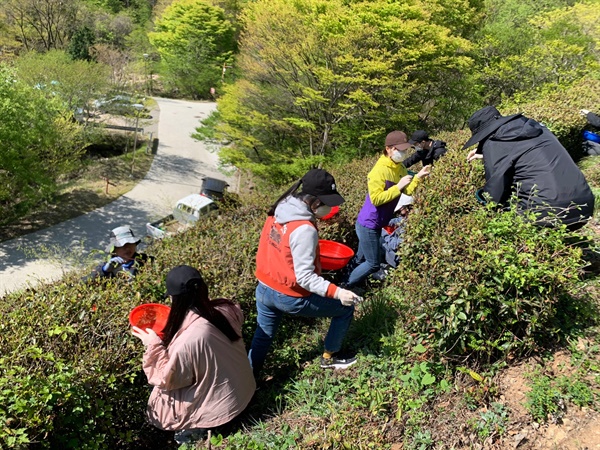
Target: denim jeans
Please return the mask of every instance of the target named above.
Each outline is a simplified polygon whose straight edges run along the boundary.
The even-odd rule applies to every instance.
[[[334,353],[340,350],[344,338],[352,320],[354,312],[354,306],[345,306],[338,300],[313,294],[307,297],[294,297],[283,294],[259,282],[256,289],[257,319],[258,324],[253,338],[248,356],[256,377],[262,368],[273,339],[284,313],[307,317],[328,317],[332,318],[324,343],[325,350]]]
[[[348,287],[355,286],[363,281],[371,274],[379,270],[382,258],[381,235],[381,229],[371,229],[363,226],[357,222],[355,226],[356,231],[359,241],[359,245],[356,257],[360,264],[354,268],[349,277],[347,283]]]

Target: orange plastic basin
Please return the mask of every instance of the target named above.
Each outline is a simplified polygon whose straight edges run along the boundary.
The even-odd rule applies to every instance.
[[[162,332],[166,324],[171,308],[163,304],[149,303],[137,306],[129,313],[129,321],[131,325],[143,329],[150,328],[157,333],[159,337],[163,337]]]
[[[320,261],[322,269],[329,270],[338,270],[346,266],[353,257],[355,252],[349,247],[341,243],[329,240],[319,240]]]

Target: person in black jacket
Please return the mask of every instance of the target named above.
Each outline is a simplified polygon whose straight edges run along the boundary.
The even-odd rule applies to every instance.
[[[447,152],[446,143],[439,140],[431,140],[429,137],[427,132],[423,130],[416,130],[411,136],[408,142],[413,145],[416,151],[411,155],[402,161],[403,165],[407,168],[419,162],[422,162],[423,166],[431,165]]]
[[[600,155],[600,133],[588,130],[584,130],[582,134],[584,140],[582,145],[585,153],[590,156],[596,156]],[[580,110],[581,115],[585,116],[589,125],[593,128],[600,129],[600,116],[587,110],[584,109]]]
[[[594,196],[583,174],[571,157],[552,132],[535,120],[525,117],[521,113],[503,117],[494,106],[487,106],[475,112],[467,122],[473,136],[463,145],[463,150],[477,143],[477,148],[469,152],[467,159],[471,161],[483,157],[486,182],[482,190],[490,196],[493,201],[504,206],[514,193],[518,198],[518,207],[522,210],[530,210],[535,212],[537,216],[536,223],[543,226],[554,226],[559,221],[567,225],[570,230],[581,228],[593,214],[594,206]]]
[[[581,109],[583,110],[580,110],[581,114],[585,116],[589,124],[594,127],[600,129],[600,117],[599,115],[589,111],[590,110]]]

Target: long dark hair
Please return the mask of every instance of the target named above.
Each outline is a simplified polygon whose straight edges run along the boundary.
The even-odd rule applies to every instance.
[[[303,180],[298,180],[286,191],[272,204],[268,212],[268,216],[274,216],[276,208],[280,202],[289,196],[293,196],[305,202],[311,209],[317,206],[321,203],[319,199],[313,195],[302,192],[303,191],[297,192],[299,187]],[[317,200],[319,204],[314,205]]]
[[[241,339],[228,320],[215,306],[224,304],[229,304],[234,305],[234,303],[226,299],[220,299],[210,300],[207,285],[201,279],[191,279],[186,285],[186,292],[179,295],[172,295],[172,306],[165,326],[163,330],[164,337],[163,342],[168,346],[180,328],[189,310],[191,310],[200,316],[204,318],[223,333],[232,343]]]
[[[275,210],[277,206],[282,200],[291,195],[295,194],[299,187],[302,182],[301,178],[300,180],[296,181],[293,185],[280,196],[270,208],[268,212],[268,216],[273,216],[275,212]]]

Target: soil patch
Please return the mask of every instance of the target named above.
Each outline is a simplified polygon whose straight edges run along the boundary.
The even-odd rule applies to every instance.
[[[486,382],[478,382],[464,373],[456,377],[456,391],[445,396],[440,396],[432,406],[430,427],[439,449],[474,450],[502,450],[511,449],[534,450],[600,450],[600,413],[590,408],[565,404],[559,418],[549,418],[547,423],[536,423],[526,408],[527,396],[532,384],[531,374],[535,372],[542,373],[553,378],[564,376],[575,379],[575,374],[580,368],[578,363],[574,365],[571,353],[565,350],[558,350],[548,361],[543,361],[539,358],[532,358],[503,370],[489,383],[490,389],[485,390]],[[489,426],[485,434],[481,434],[483,417],[490,417],[490,412],[494,410],[494,404],[500,404],[509,415],[502,429]],[[595,345],[581,338],[576,346],[584,351]],[[600,362],[599,355],[587,352],[587,357],[594,361],[594,366]],[[469,399],[476,399],[471,405]],[[596,396],[600,393],[595,389]]]

